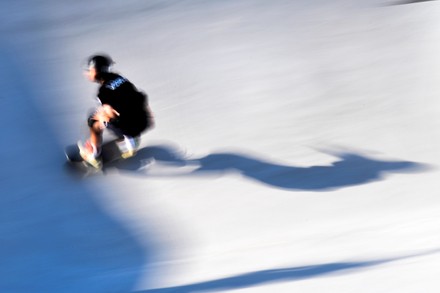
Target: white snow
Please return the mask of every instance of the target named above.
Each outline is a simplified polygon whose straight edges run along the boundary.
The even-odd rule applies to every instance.
[[[440,151],[440,83],[440,30],[440,2],[433,1],[396,5],[399,1],[319,0],[161,1],[6,1],[0,11],[0,119],[3,129],[0,178],[0,292],[340,292],[438,292],[440,288],[440,184],[439,177]],[[84,60],[95,52],[106,52],[116,60],[115,69],[148,93],[158,127],[145,135],[138,156],[109,168],[106,174],[79,179],[66,170],[63,147],[75,142],[86,134],[85,118],[94,101],[97,85],[89,83],[81,73]]]

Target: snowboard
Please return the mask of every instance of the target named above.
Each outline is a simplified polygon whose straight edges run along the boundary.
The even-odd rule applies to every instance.
[[[97,169],[84,161],[80,154],[80,150],[77,144],[73,144],[66,146],[64,150],[68,165],[70,165],[70,169],[86,175],[99,172],[104,170],[109,164],[123,158],[122,157],[122,152],[118,145],[117,140],[116,139],[103,143],[101,151],[102,169]]]

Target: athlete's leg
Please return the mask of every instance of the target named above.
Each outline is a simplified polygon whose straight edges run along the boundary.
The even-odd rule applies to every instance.
[[[102,139],[104,129],[106,128],[112,119],[113,119],[120,114],[111,107],[111,106],[104,104],[96,110],[93,114],[89,116],[88,120],[88,124],[90,129],[90,143],[92,148],[95,155],[99,155],[102,143],[103,137]]]
[[[136,155],[138,149],[140,144],[140,135],[135,137],[125,135],[124,138],[125,149],[122,153],[122,157],[124,158],[128,158],[133,156]]]
[[[110,122],[107,126],[108,131],[109,130],[118,138],[117,143],[119,148],[121,152],[121,156],[124,158],[128,158],[133,156],[135,155],[140,144],[140,135],[135,137],[130,136],[126,134],[119,128]]]
[[[81,157],[89,164],[96,168],[101,168],[102,164],[101,163],[100,157],[102,141],[103,128],[98,120],[95,119],[96,112],[89,116],[87,123],[89,127],[89,139],[85,142],[78,142],[78,149],[79,147]]]
[[[99,155],[102,143],[103,129],[100,124],[99,122],[95,122],[90,129],[90,144],[92,145],[93,151],[95,154]]]

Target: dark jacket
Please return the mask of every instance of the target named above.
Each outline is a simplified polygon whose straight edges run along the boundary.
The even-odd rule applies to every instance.
[[[148,128],[148,114],[146,108],[148,102],[146,94],[137,90],[137,88],[129,81],[125,78],[115,73],[107,73],[102,77],[104,82],[100,88],[98,94],[98,98],[102,104],[107,104],[114,108],[120,115],[110,123],[115,127],[121,130],[122,133],[133,137],[139,135]]]

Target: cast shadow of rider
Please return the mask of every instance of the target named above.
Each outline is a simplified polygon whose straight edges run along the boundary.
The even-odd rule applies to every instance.
[[[341,275],[357,273],[383,265],[398,261],[437,254],[440,250],[435,249],[413,254],[386,258],[361,261],[324,263],[303,266],[269,269],[251,272],[204,281],[170,287],[166,287],[137,291],[137,293],[164,293],[169,292],[182,293],[193,292],[191,293],[202,292],[224,292],[241,289],[252,288],[269,284],[282,284],[288,282],[294,282],[327,276],[336,274]]]
[[[339,159],[329,165],[304,167],[279,164],[256,157],[234,152],[214,153],[195,159],[188,159],[182,154],[178,147],[166,145],[149,146],[139,150],[137,156],[119,163],[114,166],[122,171],[132,171],[139,175],[144,175],[150,177],[205,176],[212,175],[224,175],[230,173],[238,174],[272,187],[289,190],[320,191],[328,191],[345,187],[363,184],[383,179],[388,173],[412,173],[425,171],[429,168],[423,164],[407,161],[389,161],[370,158],[354,152],[330,153]],[[157,164],[167,166],[166,171],[159,175],[149,170]]]
[[[387,5],[401,5],[414,4],[424,2],[435,1],[433,0],[399,0],[401,1],[397,1],[389,4]]]

